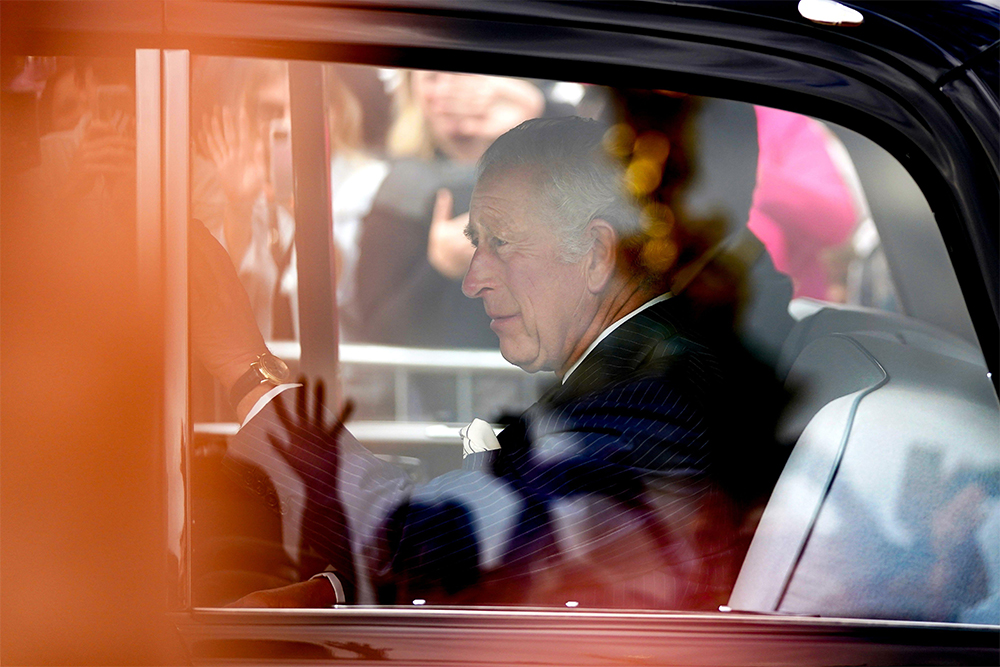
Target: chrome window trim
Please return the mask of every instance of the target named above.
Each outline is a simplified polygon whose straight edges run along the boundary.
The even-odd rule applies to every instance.
[[[188,444],[190,440],[187,241],[189,209],[190,132],[189,127],[190,105],[189,101],[190,53],[185,50],[162,51],[163,79],[163,121],[162,130],[163,152],[163,277],[165,289],[164,304],[164,453],[169,551],[178,557],[179,583],[174,602],[180,608],[189,607],[191,598],[190,564],[191,560],[188,520],[190,500]]]

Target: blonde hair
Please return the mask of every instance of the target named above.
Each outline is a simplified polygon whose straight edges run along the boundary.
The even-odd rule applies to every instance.
[[[427,160],[433,159],[435,152],[434,144],[427,120],[415,97],[413,89],[413,71],[404,71],[400,82],[393,94],[393,103],[395,110],[395,117],[388,133],[387,148],[390,156],[396,158],[417,158]]]
[[[326,65],[323,68],[323,83],[324,107],[327,111],[327,122],[330,140],[330,154],[344,153],[353,154],[362,151],[362,125],[363,121],[361,104],[340,77],[334,66]]]

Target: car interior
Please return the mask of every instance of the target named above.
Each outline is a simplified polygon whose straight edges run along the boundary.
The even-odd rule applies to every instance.
[[[736,328],[746,349],[770,366],[789,396],[775,436],[788,455],[724,609],[751,612],[996,624],[1000,621],[1000,463],[995,445],[1000,413],[992,383],[934,214],[914,179],[887,151],[855,131],[817,119],[744,102],[656,90],[625,93],[677,99],[675,119],[659,119],[672,135],[664,154],[683,155],[682,168],[661,161],[657,179],[675,179],[695,235],[674,290],[682,291],[717,265],[746,270]],[[229,250],[269,346],[298,375],[323,378],[356,407],[347,427],[361,443],[423,484],[461,465],[461,427],[478,416],[499,432],[557,381],[551,373],[528,374],[504,360],[476,302],[460,294],[459,276],[439,276],[424,258],[431,213],[443,188],[449,195],[447,216],[455,248],[467,247],[459,221],[472,193],[475,161],[495,135],[529,117],[579,115],[614,123],[622,91],[591,84],[337,63],[313,66],[314,86],[296,85],[295,62],[196,55],[190,62],[191,211]],[[239,425],[222,387],[193,358],[190,365],[189,530],[193,606],[222,607],[247,594],[301,581],[327,566],[302,540],[294,488],[273,484],[271,462],[242,458],[229,444]],[[136,111],[127,81],[111,59],[60,59],[45,63],[63,83],[44,98],[49,119],[42,128],[40,180],[64,174],[66,148],[83,126],[79,98],[97,95],[99,120],[126,126]],[[243,230],[233,224],[233,172],[256,183],[243,209]],[[469,107],[503,118],[495,128],[471,131]],[[314,164],[307,186],[302,164]],[[417,307],[400,309],[401,295]]]
[[[1000,558],[995,547],[1000,519],[1000,465],[996,449],[998,404],[934,216],[913,179],[882,147],[849,129],[815,119],[797,118],[819,134],[851,197],[851,217],[839,232],[809,229],[810,220],[801,212],[788,221],[787,248],[767,247],[772,262],[799,252],[799,266],[785,261],[795,293],[787,308],[788,324],[774,314],[768,288],[751,272],[743,332],[747,346],[769,360],[790,396],[776,436],[790,454],[763,514],[725,611],[983,623],[1000,623]],[[331,160],[332,192],[315,192],[315,201],[331,210],[338,251],[334,342],[323,354],[336,360],[341,393],[358,406],[347,428],[378,455],[424,483],[460,463],[459,428],[474,417],[485,417],[498,430],[532,403],[554,379],[544,374],[529,375],[506,362],[495,347],[415,344],[387,344],[350,320],[359,314],[348,288],[362,291],[367,216],[380,206],[407,207],[378,188],[391,161],[415,156],[387,145],[407,102],[404,88],[420,78],[453,74],[324,64],[324,94],[307,100],[323,106],[327,136],[323,160]],[[220,387],[192,364],[191,533],[193,603],[200,608],[224,605],[247,593],[304,579],[326,567],[321,558],[300,544],[291,506],[257,463],[243,460],[238,476],[222,470],[228,439],[237,429]],[[747,224],[765,159],[759,110],[744,102],[692,97],[691,175],[686,200],[693,214],[716,220],[715,244],[704,253],[716,262],[737,261],[746,248]],[[212,79],[231,72],[274,79],[259,88],[288,86],[284,63],[196,56],[192,61],[192,213],[209,225],[220,200],[211,183],[198,190],[199,169],[211,172],[210,157],[197,149],[221,104]],[[296,299],[330,277],[312,272],[293,220],[283,232],[281,208],[271,212],[271,237],[287,234],[284,273],[272,291],[292,302],[285,328],[274,326],[267,344],[297,372],[312,374],[325,363],[307,359],[311,325]],[[615,91],[577,83],[531,80],[532,93],[544,95],[545,113],[601,117]],[[265,145],[273,187],[290,180],[291,159],[278,163],[289,128],[293,144],[301,134],[285,88],[272,103]],[[339,125],[352,113],[363,129],[350,150],[333,146]],[[823,273],[822,290],[804,288],[807,273]],[[457,211],[462,187],[462,178],[452,178]],[[288,264],[287,249],[294,245],[301,255]]]
[[[579,0],[1,0],[0,109],[3,403],[0,664],[268,664],[573,665],[999,664],[1000,656],[1000,431],[997,250],[998,169],[997,2],[639,0],[626,3]],[[519,315],[490,310],[463,285],[473,262],[521,249],[474,214],[491,182],[476,171],[490,146],[519,123],[573,118],[597,128],[630,226],[616,257],[645,272],[639,318],[601,331],[570,373],[525,372],[499,332]],[[543,277],[550,316],[572,314],[577,282],[559,283],[570,244],[541,226],[551,258],[514,281]],[[655,337],[640,353],[621,341],[653,321]],[[521,220],[534,220],[530,183],[520,182]],[[624,378],[613,362],[622,348],[637,362]],[[214,252],[212,280],[204,281],[205,249]]]

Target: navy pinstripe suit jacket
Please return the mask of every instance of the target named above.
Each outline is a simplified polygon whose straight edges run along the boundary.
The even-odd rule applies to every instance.
[[[301,529],[307,540],[357,586],[359,601],[408,602],[419,597],[431,601],[562,604],[571,599],[585,606],[679,608],[712,607],[725,601],[746,545],[739,531],[741,500],[726,481],[752,472],[741,461],[762,461],[765,457],[735,455],[761,446],[761,439],[746,432],[756,406],[730,377],[734,352],[705,344],[692,323],[684,300],[676,298],[656,304],[627,321],[602,341],[563,384],[551,391],[499,435],[501,450],[470,455],[459,469],[416,488],[403,471],[374,457],[345,430],[334,440],[306,420],[296,420],[269,405],[241,430],[234,445],[243,455],[278,450],[289,468],[268,468],[276,486],[301,483],[305,490]]]

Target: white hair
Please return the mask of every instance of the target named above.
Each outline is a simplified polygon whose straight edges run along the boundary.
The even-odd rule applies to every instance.
[[[626,190],[624,166],[604,149],[603,140],[608,128],[597,121],[576,117],[558,118],[528,120],[499,137],[487,150],[480,160],[477,174],[479,179],[517,168],[537,168],[541,170],[540,191],[548,199],[555,215],[548,222],[562,242],[564,261],[576,262],[592,247],[593,239],[584,234],[587,225],[596,218],[604,219],[617,231],[620,240],[641,233],[639,204]]]

